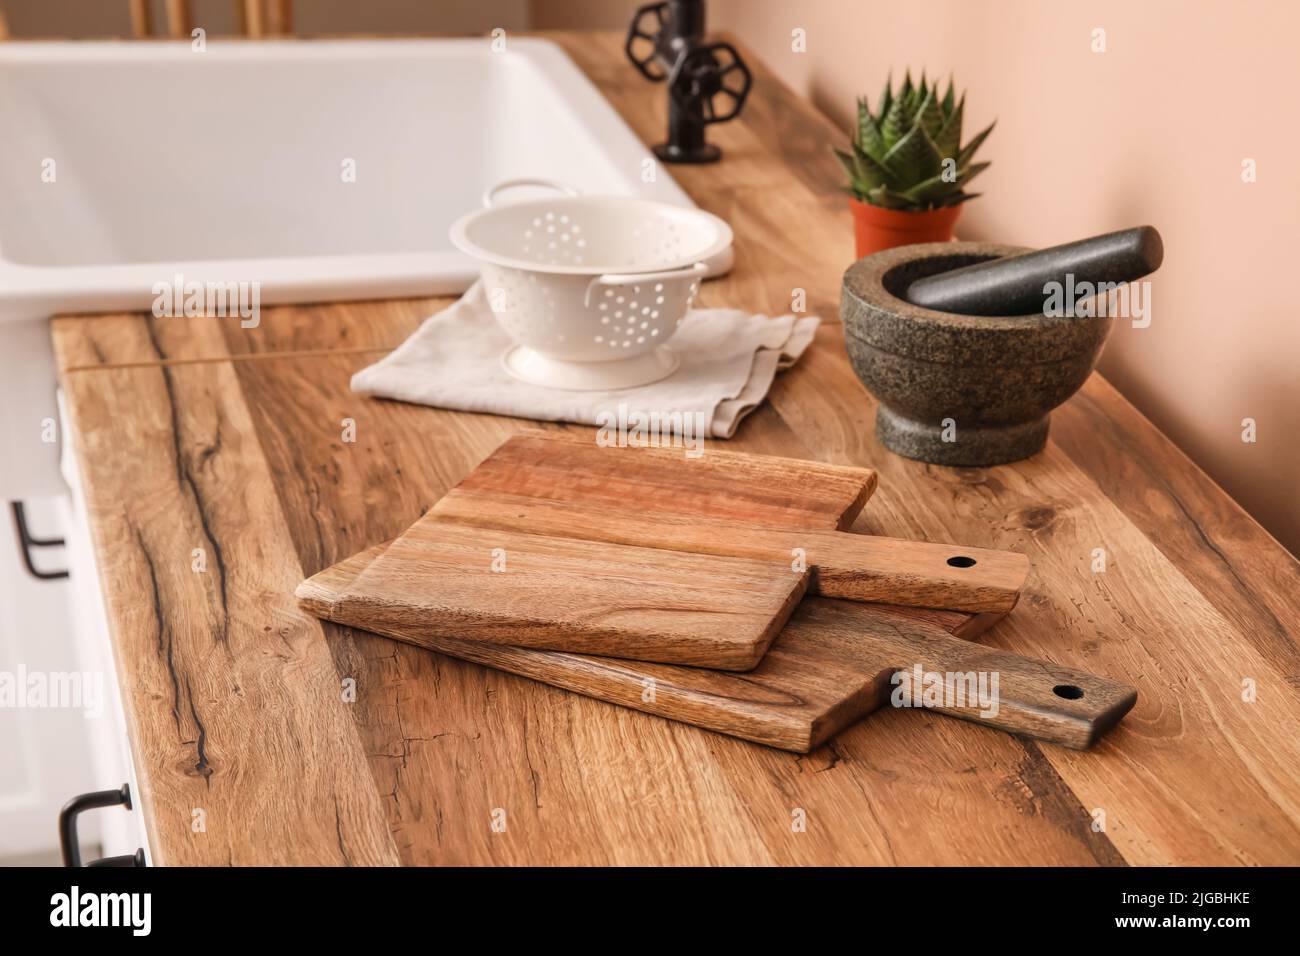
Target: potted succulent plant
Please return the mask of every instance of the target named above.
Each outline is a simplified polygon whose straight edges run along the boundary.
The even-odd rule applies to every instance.
[[[888,248],[916,243],[950,240],[962,203],[978,194],[965,193],[965,186],[991,163],[971,163],[975,153],[993,128],[993,123],[964,145],[960,145],[965,94],[956,100],[951,77],[941,97],[937,83],[930,85],[923,72],[919,85],[913,85],[909,72],[896,93],[888,79],[874,114],[865,97],[860,97],[850,151],[834,150],[848,174],[858,258]]]

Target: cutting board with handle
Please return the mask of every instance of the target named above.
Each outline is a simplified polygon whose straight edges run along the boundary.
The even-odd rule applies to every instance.
[[[446,521],[496,531],[524,529],[537,534],[769,562],[791,571],[801,566],[813,571],[810,590],[823,596],[979,613],[1013,609],[1028,572],[1028,559],[1019,553],[847,533],[876,481],[852,470],[788,459],[709,450],[693,461],[677,448],[603,448],[587,437],[557,432],[527,432],[511,437],[433,507],[409,532],[436,541],[435,528]],[[387,553],[378,564],[395,564],[414,555],[409,551]]]
[[[330,619],[366,620],[374,628],[397,628],[408,634],[457,634],[461,639],[733,670],[748,670],[756,665],[805,592],[811,573],[788,562],[637,546],[635,542],[593,540],[574,536],[574,529],[603,523],[606,510],[596,508],[551,531],[513,520],[481,525],[433,519],[419,521],[361,574],[312,610]],[[627,457],[608,449],[603,457],[624,462],[617,475],[600,471],[607,462],[584,460],[564,472],[563,451],[582,458],[592,442],[540,441],[549,455],[533,471],[515,457],[522,447],[509,441],[474,473],[502,468],[516,474],[524,487],[534,480],[539,488],[567,473],[570,493],[597,487],[633,506],[625,509],[651,523],[667,517],[696,521],[703,513],[749,514],[779,525],[836,528],[851,522],[876,486],[874,470],[721,452],[697,462],[680,484],[669,490],[663,484],[665,455]]]
[[[462,640],[424,630],[412,631],[399,624],[375,625],[372,619],[326,613],[387,547],[382,544],[315,575],[298,592],[305,608],[335,621],[614,703],[781,749],[805,753],[881,706],[906,703],[1077,749],[1087,748],[1122,718],[1137,700],[1133,687],[1075,669],[984,647],[969,640],[1003,616],[893,607],[821,598],[805,599],[754,670],[741,674]]]
[[[858,535],[843,531],[876,485],[874,472],[789,459],[713,451],[693,460],[678,448],[604,448],[587,437],[529,431],[506,441],[331,601],[326,616],[432,634],[455,633],[460,639],[729,670],[754,668],[806,589],[856,600],[995,613],[1014,606],[1028,566],[1023,555]]]

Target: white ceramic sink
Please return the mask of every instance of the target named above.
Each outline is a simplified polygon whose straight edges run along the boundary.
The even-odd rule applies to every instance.
[[[452,220],[477,206],[484,188],[511,177],[562,179],[586,193],[640,195],[689,205],[689,200],[662,168],[648,184],[641,173],[650,154],[573,63],[552,42],[510,37],[500,53],[485,39],[288,42],[211,41],[202,53],[185,43],[10,43],[0,47],[0,319],[150,307],[155,283],[181,273],[187,281],[260,281],[262,302],[450,293],[465,289],[475,270],[447,241]]]
[[[510,178],[560,179],[588,194],[638,195],[689,206],[690,201],[661,166],[644,176],[653,157],[561,49],[546,40],[508,37],[504,51],[494,52],[491,39],[249,42],[213,40],[199,53],[187,42],[0,43],[0,500],[50,493],[62,487],[47,424],[56,418],[54,372],[45,320],[54,314],[151,309],[157,283],[259,283],[259,304],[458,293],[468,286],[477,270],[448,243],[448,225],[477,206],[486,187]]]

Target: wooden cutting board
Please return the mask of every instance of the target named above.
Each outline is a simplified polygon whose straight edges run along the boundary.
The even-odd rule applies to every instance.
[[[949,695],[931,703],[938,712],[1079,749],[1086,748],[1120,720],[1137,700],[1134,687],[1070,668],[983,647],[968,641],[1002,616],[998,614],[976,615],[811,598],[804,600],[757,667],[744,675],[470,641],[340,616],[330,619],[621,705],[786,750],[807,752],[879,707],[890,705],[895,673],[950,674],[998,675],[996,712],[968,696],[964,702]],[[379,545],[312,577],[299,592],[304,605],[318,614],[336,605],[335,600],[388,546]],[[924,677],[910,684],[920,693],[943,683]]]
[[[770,527],[677,515],[647,516],[613,509],[597,513],[590,502],[578,503],[456,488],[435,504],[416,525],[456,523],[488,531],[527,528],[541,534],[579,536],[586,541],[620,544],[723,557],[742,557],[790,569],[801,566],[813,572],[809,593],[850,600],[981,613],[1005,613],[1015,607],[1029,571],[1027,557],[1018,553],[905,540],[839,531]]]
[[[419,521],[345,590],[334,594],[314,613],[431,635],[453,633],[464,639],[732,670],[753,668],[808,587],[810,573],[792,562],[641,547],[630,541],[603,541],[574,536],[575,528],[603,524],[616,502],[641,521],[702,520],[703,515],[749,516],[778,527],[832,530],[850,525],[877,484],[874,470],[718,451],[691,462],[672,488],[665,488],[664,477],[685,459],[680,450],[652,449],[630,456],[615,448],[592,456],[593,443],[535,433],[535,440],[507,441],[470,476],[489,485],[513,474],[520,487],[594,501],[594,507],[544,533],[499,511],[494,523]]]
[[[747,670],[755,666],[805,590],[860,600],[978,612],[1004,612],[1015,604],[1028,567],[1023,555],[856,535],[844,531],[875,486],[875,472],[803,461],[716,451],[692,459],[681,448],[604,448],[588,438],[532,431],[510,438],[410,528],[322,611],[327,616],[402,629],[406,634],[454,634],[460,639],[729,670]]]
[[[846,533],[875,484],[875,474],[814,463],[709,449],[698,459],[689,459],[680,448],[602,448],[588,437],[558,432],[524,432],[511,437],[414,525],[447,521],[494,530],[526,529],[533,533],[771,562],[789,569],[801,564],[814,572],[810,590],[829,597],[979,613],[1009,611],[1015,606],[1029,570],[1027,558],[1020,553]]]

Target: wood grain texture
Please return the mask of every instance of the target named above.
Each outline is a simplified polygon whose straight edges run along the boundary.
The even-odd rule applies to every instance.
[[[316,616],[352,624],[367,620],[375,630],[415,635],[452,633],[465,640],[739,671],[755,667],[806,591],[809,573],[771,562],[660,550],[421,519],[342,589],[322,600],[322,589],[309,579],[296,592],[301,606]]]
[[[725,448],[878,468],[883,484],[853,525],[857,532],[1025,551],[1033,566],[1020,606],[984,638],[987,645],[1131,681],[1141,697],[1127,718],[1087,754],[1049,747],[928,712],[882,709],[805,756],[754,745],[342,626],[324,626],[336,678],[357,681],[351,715],[403,863],[1060,865],[1297,864],[1300,848],[1297,638],[1300,634],[1300,565],[1097,374],[1055,414],[1048,451],[1025,463],[987,469],[940,469],[891,457],[872,438],[874,403],[850,374],[835,320],[840,275],[853,256],[849,218],[828,144],[843,135],[749,56],[757,81],[742,118],[709,131],[728,152],[721,166],[671,170],[701,206],[728,219],[736,232],[737,268],[702,287],[701,305],[787,311],[795,287],[829,326]],[[178,389],[175,426],[187,436],[214,388],[241,391],[245,417],[226,419],[220,464],[235,441],[261,447],[267,471],[248,487],[207,486],[209,507],[245,511],[267,492],[278,500],[278,517],[259,512],[259,553],[268,565],[312,574],[404,530],[512,433],[532,423],[361,399],[348,392],[348,377],[374,359],[357,349],[393,347],[447,299],[266,308],[259,328],[242,330],[237,322],[120,317],[61,318],[53,326],[61,365],[98,368],[64,375],[101,557],[139,572],[103,576],[135,742],[149,757],[141,785],[172,793],[197,784],[171,712],[169,675],[154,667],[158,620],[142,600],[144,567],[116,553],[134,547],[109,509],[121,502],[146,540],[170,541],[178,506],[142,507],[130,484],[138,473],[175,473],[165,442],[135,440],[161,401],[146,371],[114,372],[113,363],[137,360],[170,369]],[[244,815],[242,833],[221,832],[239,861],[331,854],[326,827],[276,828],[266,816],[319,792],[325,821],[334,787],[346,792],[354,776],[309,771],[307,755],[264,753],[258,724],[294,724],[283,697],[231,700],[219,691],[224,721],[205,720],[205,746],[248,774],[214,774],[214,792]],[[645,141],[662,137],[665,94],[629,69],[615,34],[554,35]],[[195,860],[189,828],[173,825],[170,803],[146,806],[155,844],[171,861]],[[231,676],[223,656],[187,653],[174,658],[179,685],[225,687]],[[158,562],[165,620],[185,633],[174,591],[191,581],[188,565]],[[268,618],[296,620],[289,583],[260,597]],[[341,418],[356,421],[357,442],[340,442]],[[206,365],[171,363],[194,358],[225,364],[218,381]],[[98,412],[104,389],[116,396],[112,417]],[[506,811],[507,832],[490,829],[493,810]],[[211,523],[219,542],[236,538],[229,524]],[[1095,548],[1106,552],[1106,572],[1092,572]],[[1243,678],[1255,681],[1257,698],[1243,701]],[[796,809],[808,825],[792,832]]]
[[[618,514],[635,515],[634,526],[673,521],[698,525],[709,514],[799,528],[840,528],[852,522],[875,487],[875,471],[722,451],[691,459],[678,448],[602,448],[585,436],[558,431],[536,431],[510,437],[449,494],[463,493],[462,505],[504,487],[551,502],[581,504],[578,511],[544,528],[526,516],[519,522],[509,500],[500,501],[484,523],[440,521],[434,512],[417,522],[346,591],[320,604],[319,588],[306,587],[298,594],[307,610],[332,620],[365,620],[409,633],[454,633],[464,639],[730,670],[753,669],[807,587],[809,572],[792,570],[789,550],[737,556],[685,546],[670,552],[641,547],[635,538],[596,540],[582,530],[605,525]]]
[[[712,445],[693,458],[677,447],[610,447],[596,444],[589,429],[578,431],[531,431],[510,436],[447,494],[484,498],[494,495],[539,499],[600,509],[604,518],[612,510],[650,516],[646,524],[665,518],[714,521],[731,520],[765,527],[834,530],[850,527],[877,486],[875,469],[830,465],[820,462],[726,450]]]
[[[165,865],[277,864],[288,865],[392,864],[398,858],[319,623],[282,600],[299,572],[280,509],[235,376],[229,365],[209,365],[177,377],[163,369],[126,369],[72,379],[66,385],[85,481],[86,495],[129,728],[136,748],[137,774],[154,863]],[[116,461],[114,448],[131,448],[126,460]]]
[[[765,561],[787,568],[795,564],[813,569],[813,591],[824,596],[971,612],[1008,612],[1015,606],[1029,570],[1027,559],[1019,553],[834,532],[851,524],[877,483],[874,471],[816,467],[790,459],[701,449],[695,458],[678,449],[604,446],[565,432],[513,435],[435,505],[423,522],[454,522],[504,532],[523,526],[536,533],[602,542]]]
[[[707,450],[692,458],[675,449],[606,447],[570,433],[528,433],[511,437],[435,505],[424,521],[439,524],[449,521],[505,533],[523,527],[533,533],[618,544],[767,561],[787,568],[797,562],[814,570],[813,592],[832,597],[973,612],[1007,612],[1015,606],[1029,569],[1024,555],[970,547],[837,533],[826,529],[848,527],[876,486],[874,471],[831,470],[790,459]]]
[[[408,618],[380,618],[341,599],[400,541],[374,548],[312,577],[298,591],[305,605],[335,622],[367,629],[424,647],[538,679],[572,691],[782,749],[807,753],[853,722],[888,704],[897,687],[908,708],[930,706],[934,711],[1078,749],[1090,747],[1132,708],[1137,696],[1132,687],[1072,669],[980,647],[965,639],[990,622],[957,614],[823,599],[804,600],[755,670],[736,676],[695,668],[654,666],[602,657],[540,651],[518,647],[495,648],[446,636],[449,631],[411,625]],[[928,680],[937,689],[940,674],[949,680],[947,695],[930,702],[922,694]]]
[[[1029,570],[1026,556],[1012,552],[831,531],[765,527],[736,520],[720,521],[665,512],[648,517],[622,505],[601,510],[595,503],[467,490],[464,482],[437,502],[420,523],[458,522],[470,527],[503,531],[524,526],[534,533],[579,538],[590,541],[762,561],[787,570],[797,561],[813,572],[810,590],[822,596],[978,613],[1005,613],[1015,607]],[[663,481],[659,496],[670,500],[673,481]]]

